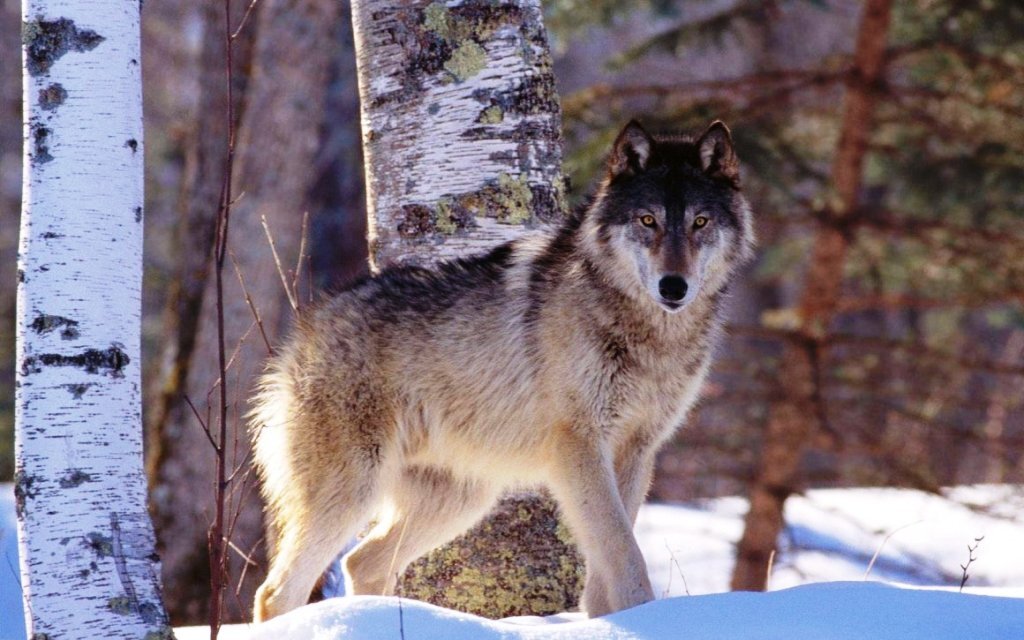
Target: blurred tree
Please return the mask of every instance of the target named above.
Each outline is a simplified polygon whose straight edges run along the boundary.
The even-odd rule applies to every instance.
[[[353,3],[370,217],[371,261],[376,268],[398,263],[425,263],[482,249],[516,236],[535,223],[556,221],[565,213],[562,192],[560,111],[539,4],[536,0],[489,1],[473,0],[450,6],[443,2],[400,3],[393,0],[363,0]],[[580,558],[559,523],[550,500],[518,496],[503,500],[497,511],[476,529],[412,566],[399,585],[401,594],[490,617],[553,613],[576,607],[582,584]],[[403,544],[404,519],[390,529],[395,545]],[[402,550],[413,557],[430,549]],[[460,533],[461,523],[453,522],[451,534]]]
[[[212,491],[212,474],[199,476],[181,469],[183,459],[209,468],[209,451],[196,451],[196,439],[181,433],[199,431],[184,399],[200,323],[203,317],[203,294],[207,288],[216,219],[224,173],[224,148],[228,132],[225,118],[227,95],[224,78],[223,8],[208,2],[200,8],[201,44],[194,64],[199,98],[191,123],[192,127],[182,142],[185,158],[172,251],[177,260],[170,278],[163,318],[162,359],[150,385],[146,416],[147,438],[147,473],[150,483],[151,507],[163,561],[165,598],[175,622],[204,620],[201,611],[207,600],[210,574],[205,564],[205,549],[194,547],[203,530],[186,534],[178,527],[195,523],[194,516],[179,520],[180,499]],[[236,71],[248,69],[252,28],[240,30],[234,59]],[[240,113],[246,84],[237,80],[234,89],[235,113]],[[235,20],[240,22],[245,13],[236,10]],[[247,79],[247,73],[235,73],[235,79]],[[182,552],[189,554],[187,563],[181,560]]]
[[[0,56],[0,274],[5,274],[0,280],[0,482],[8,482],[13,478],[14,460],[14,439],[13,420],[14,408],[16,283],[13,275],[16,269],[21,179],[22,107],[21,62],[16,54]],[[20,36],[20,6],[13,3],[0,4],[0,49],[11,52],[17,49]]]
[[[1020,399],[1008,402],[1004,389],[1024,383],[1024,355],[1017,335],[1024,325],[1024,236],[1018,231],[1024,205],[1024,83],[1024,7],[1014,2],[914,0],[890,6],[887,0],[815,2],[744,0],[733,3],[651,3],[649,35],[623,43],[608,55],[610,65],[630,72],[580,90],[565,100],[567,133],[579,151],[569,160],[584,176],[596,166],[599,148],[621,118],[641,112],[654,124],[689,127],[715,116],[732,123],[745,169],[745,184],[758,212],[763,252],[754,276],[767,295],[742,313],[729,351],[721,358],[696,429],[682,432],[670,459],[691,446],[706,454],[704,473],[726,470],[750,484],[752,504],[734,578],[735,588],[762,588],[780,529],[786,496],[808,484],[896,483],[934,491],[951,482],[1020,481],[1024,418]],[[605,2],[593,10],[556,0],[548,11],[572,13],[572,29],[628,14],[629,2]],[[728,62],[713,63],[709,80],[689,71],[736,49],[747,50],[741,72],[727,77],[721,70]],[[816,34],[851,19],[860,26],[857,41],[814,42]],[[680,58],[678,72],[642,73],[643,68],[671,58]],[[753,456],[748,442],[761,442]]]
[[[228,620],[249,619],[253,592],[261,577],[258,573],[263,514],[247,469],[248,438],[242,417],[253,374],[258,373],[276,335],[287,325],[290,301],[278,273],[263,224],[264,217],[296,302],[306,297],[305,281],[292,283],[298,261],[303,222],[316,175],[311,169],[319,152],[327,95],[342,7],[338,3],[320,0],[289,2],[266,0],[256,5],[251,18],[256,34],[238,129],[233,181],[237,195],[229,230],[229,262],[224,300],[226,339],[231,360],[228,379],[222,382],[217,374],[212,281],[203,284],[201,305],[197,297],[203,269],[198,261],[187,262],[197,271],[188,273],[183,297],[196,313],[194,343],[179,339],[173,365],[167,371],[166,408],[151,425],[152,441],[158,443],[151,482],[164,566],[165,594],[174,623],[198,622],[206,617],[209,571],[205,535],[214,510],[213,452],[199,422],[210,424],[211,397],[218,384],[227,384],[233,447],[228,463],[243,467],[231,489],[229,506],[232,547],[229,569],[234,589],[226,604]],[[204,218],[215,204],[198,201],[219,190],[205,177],[186,185],[185,206],[191,208],[189,242],[200,242],[212,229]],[[212,86],[204,104],[211,109],[224,102],[219,88]],[[223,46],[222,23],[205,34]],[[219,178],[218,161],[207,155],[205,168]],[[208,258],[212,237],[195,248]],[[221,119],[221,113],[203,112],[200,119]],[[210,50],[204,62],[214,64],[216,54]],[[212,73],[206,81],[216,82]]]
[[[749,494],[750,503],[743,535],[737,546],[736,563],[731,584],[732,590],[761,590],[766,589],[771,558],[784,523],[783,509],[786,499],[799,487],[801,462],[806,445],[816,432],[824,427],[819,372],[819,341],[826,338],[838,305],[848,245],[842,225],[860,207],[867,140],[873,125],[877,86],[881,79],[891,13],[891,0],[866,0],[852,63],[847,80],[840,135],[831,174],[831,182],[834,198],[829,209],[822,211],[821,222],[812,239],[812,252],[796,311],[794,334],[785,344],[781,362],[783,395],[771,406],[761,445],[760,459]]]
[[[139,13],[112,1],[65,7],[38,0],[23,4],[22,43],[25,106],[24,182],[18,272],[15,510],[17,517],[27,629],[29,637],[173,638],[161,599],[152,525],[148,515],[142,461],[140,316],[142,275],[143,159]]]

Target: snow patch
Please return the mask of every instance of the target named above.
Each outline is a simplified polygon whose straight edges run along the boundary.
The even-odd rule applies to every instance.
[[[659,601],[593,621],[578,613],[490,621],[406,599],[371,597],[339,598],[308,606],[262,625],[227,625],[220,634],[223,640],[370,638],[447,639],[585,638],[606,639],[645,638],[783,638],[977,640],[1020,638],[1024,627],[1024,555],[1019,548],[1024,536],[1024,486],[980,486],[949,489],[944,497],[897,489],[814,490],[787,500],[787,529],[782,536],[771,581],[772,593],[726,593],[747,502],[740,498],[725,498],[682,505],[646,504],[641,510],[635,530]],[[12,485],[0,486],[0,640],[23,638]],[[957,592],[969,542],[984,535],[969,571],[971,576],[963,595]],[[206,627],[176,629],[178,640],[209,638]],[[869,578],[890,582],[889,586],[862,579],[875,551],[879,551]]]
[[[315,640],[376,640],[380,638],[403,638],[461,640],[633,640],[689,638],[712,640],[827,638],[834,640],[942,640],[946,639],[1001,640],[1018,637],[1024,625],[1024,600],[896,588],[869,582],[807,585],[770,593],[735,593],[665,599],[597,619],[582,620],[571,618],[493,621],[419,602],[387,597],[363,596],[328,600],[304,607],[263,624],[233,626],[226,637],[252,640],[279,640],[285,637]],[[178,632],[179,640],[191,640],[201,636]]]

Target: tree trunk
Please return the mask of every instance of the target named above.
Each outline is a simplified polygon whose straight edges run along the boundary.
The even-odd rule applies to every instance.
[[[446,2],[362,0],[353,3],[368,198],[371,261],[375,270],[396,263],[426,263],[493,246],[540,222],[556,221],[564,215],[560,112],[539,4],[536,0]],[[411,567],[399,588],[400,593],[482,615],[541,614],[575,608],[582,585],[580,560],[554,515],[552,503],[532,497],[504,500],[497,513],[451,548],[435,552]]]
[[[157,381],[148,385],[145,418],[147,429],[147,474],[154,482],[152,488],[156,529],[159,537],[165,523],[160,518],[175,516],[160,507],[161,498],[171,489],[155,482],[164,461],[178,455],[176,447],[180,435],[168,427],[169,415],[181,401],[191,362],[209,271],[224,163],[224,145],[228,131],[223,115],[227,107],[227,93],[224,80],[223,8],[208,2],[198,10],[202,20],[203,38],[199,55],[191,71],[194,77],[198,96],[192,128],[184,145],[185,160],[178,204],[178,221],[173,242],[173,254],[177,256],[162,323],[166,336]],[[236,45],[248,43],[249,38],[236,39],[234,100],[235,114],[239,113],[244,90],[243,69],[247,69],[246,48]],[[252,28],[241,31],[243,36],[252,33]]]
[[[817,232],[798,311],[800,324],[794,337],[785,345],[780,367],[783,372],[781,399],[771,406],[755,479],[750,491],[750,507],[746,517],[744,533],[738,545],[736,562],[731,585],[733,590],[764,590],[768,581],[768,565],[784,523],[783,512],[786,499],[799,488],[800,463],[810,440],[820,434],[819,344],[826,334],[838,307],[848,241],[842,230],[843,223],[859,208],[865,155],[877,96],[877,86],[883,75],[885,53],[890,20],[891,0],[867,0],[863,9],[850,77],[845,96],[841,135],[832,169],[832,182],[837,202]]]
[[[162,320],[165,339],[157,380],[148,384],[145,416],[147,441],[146,464],[150,484],[151,506],[159,550],[164,554],[165,602],[174,623],[198,622],[209,591],[209,575],[205,565],[205,549],[193,548],[187,562],[189,574],[183,574],[180,548],[195,542],[181,530],[181,501],[212,491],[209,484],[213,475],[199,477],[192,473],[173,473],[181,469],[183,460],[210,466],[208,442],[202,439],[206,449],[199,452],[194,432],[199,428],[184,401],[203,309],[203,301],[212,264],[212,248],[225,160],[227,92],[225,78],[223,6],[208,2],[197,11],[202,19],[203,39],[193,69],[198,97],[191,131],[185,145],[185,163],[178,205],[179,214],[173,243],[177,260]],[[235,40],[233,101],[236,115],[241,111],[253,31],[251,25]],[[236,8],[236,21],[244,14]],[[198,398],[205,401],[205,392]]]
[[[242,418],[253,375],[260,372],[270,345],[289,319],[289,305],[260,219],[265,216],[288,279],[297,262],[303,216],[315,175],[311,170],[324,121],[324,106],[340,6],[335,0],[265,0],[256,7],[252,72],[244,100],[245,105],[239,129],[234,177],[236,203],[232,211],[229,235],[229,262],[225,274],[225,339],[231,362],[226,382],[231,430],[229,437],[229,464],[242,464],[249,444]],[[165,565],[164,578],[173,621],[197,623],[206,617],[208,577],[206,534],[214,509],[214,453],[184,398],[188,396],[205,420],[209,395],[218,385],[213,282],[207,283],[184,394],[178,397],[161,428],[174,443],[175,455],[165,457],[156,472],[155,487]],[[231,512],[240,511],[232,537],[235,547],[257,560],[262,533],[262,510],[250,477],[243,473],[233,487]],[[245,582],[226,598],[227,620],[249,619],[253,594],[262,577],[258,567],[251,564],[245,572]],[[236,586],[246,565],[238,552],[230,552],[231,587]],[[236,264],[262,323],[257,324],[235,272]],[[209,113],[203,116],[217,119],[221,114]]]
[[[25,180],[20,244],[16,408],[16,502],[28,635],[33,638],[169,638],[171,633],[161,599],[152,527],[146,509],[146,485],[142,465],[140,318],[141,311],[143,167],[139,13],[136,6],[101,0],[84,5],[65,4],[54,14],[46,2],[37,0],[24,4],[23,41],[25,124]]]

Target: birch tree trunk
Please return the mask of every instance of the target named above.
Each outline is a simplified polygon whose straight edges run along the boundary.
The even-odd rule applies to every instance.
[[[539,4],[536,0],[401,2],[393,0],[357,0],[353,8],[367,183],[371,264],[376,269],[395,263],[428,263],[492,246],[542,222],[557,221],[564,213],[560,111]],[[580,559],[553,511],[552,502],[531,497],[504,500],[495,514],[467,536],[413,565],[398,588],[402,594],[490,617],[563,611],[576,606],[583,581]]]
[[[85,3],[27,0],[22,11],[25,122],[24,190],[19,265],[16,418],[16,504],[28,633],[31,638],[171,638],[159,590],[159,566],[146,505],[146,486],[142,463],[140,323],[142,264],[143,170],[139,6],[106,0]]]
[[[821,417],[819,344],[823,341],[838,307],[848,243],[843,227],[860,205],[867,145],[877,100],[877,84],[882,80],[891,12],[891,0],[867,0],[864,5],[850,77],[845,96],[841,135],[832,168],[832,181],[836,204],[823,221],[814,239],[814,246],[798,308],[799,326],[794,336],[784,347],[782,358],[781,398],[771,406],[755,478],[750,491],[750,507],[745,519],[745,529],[737,549],[737,558],[731,584],[733,590],[765,590],[770,560],[783,526],[785,500],[799,488],[800,464],[809,442],[821,434]]]

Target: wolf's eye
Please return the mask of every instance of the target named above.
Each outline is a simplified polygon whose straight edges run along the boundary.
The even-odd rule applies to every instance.
[[[647,214],[649,215],[644,215],[639,218],[640,223],[644,226],[650,228],[654,228],[656,225],[656,220],[654,216]]]
[[[695,229],[699,229],[704,227],[708,224],[709,220],[706,216],[698,216],[693,220],[693,225]]]

